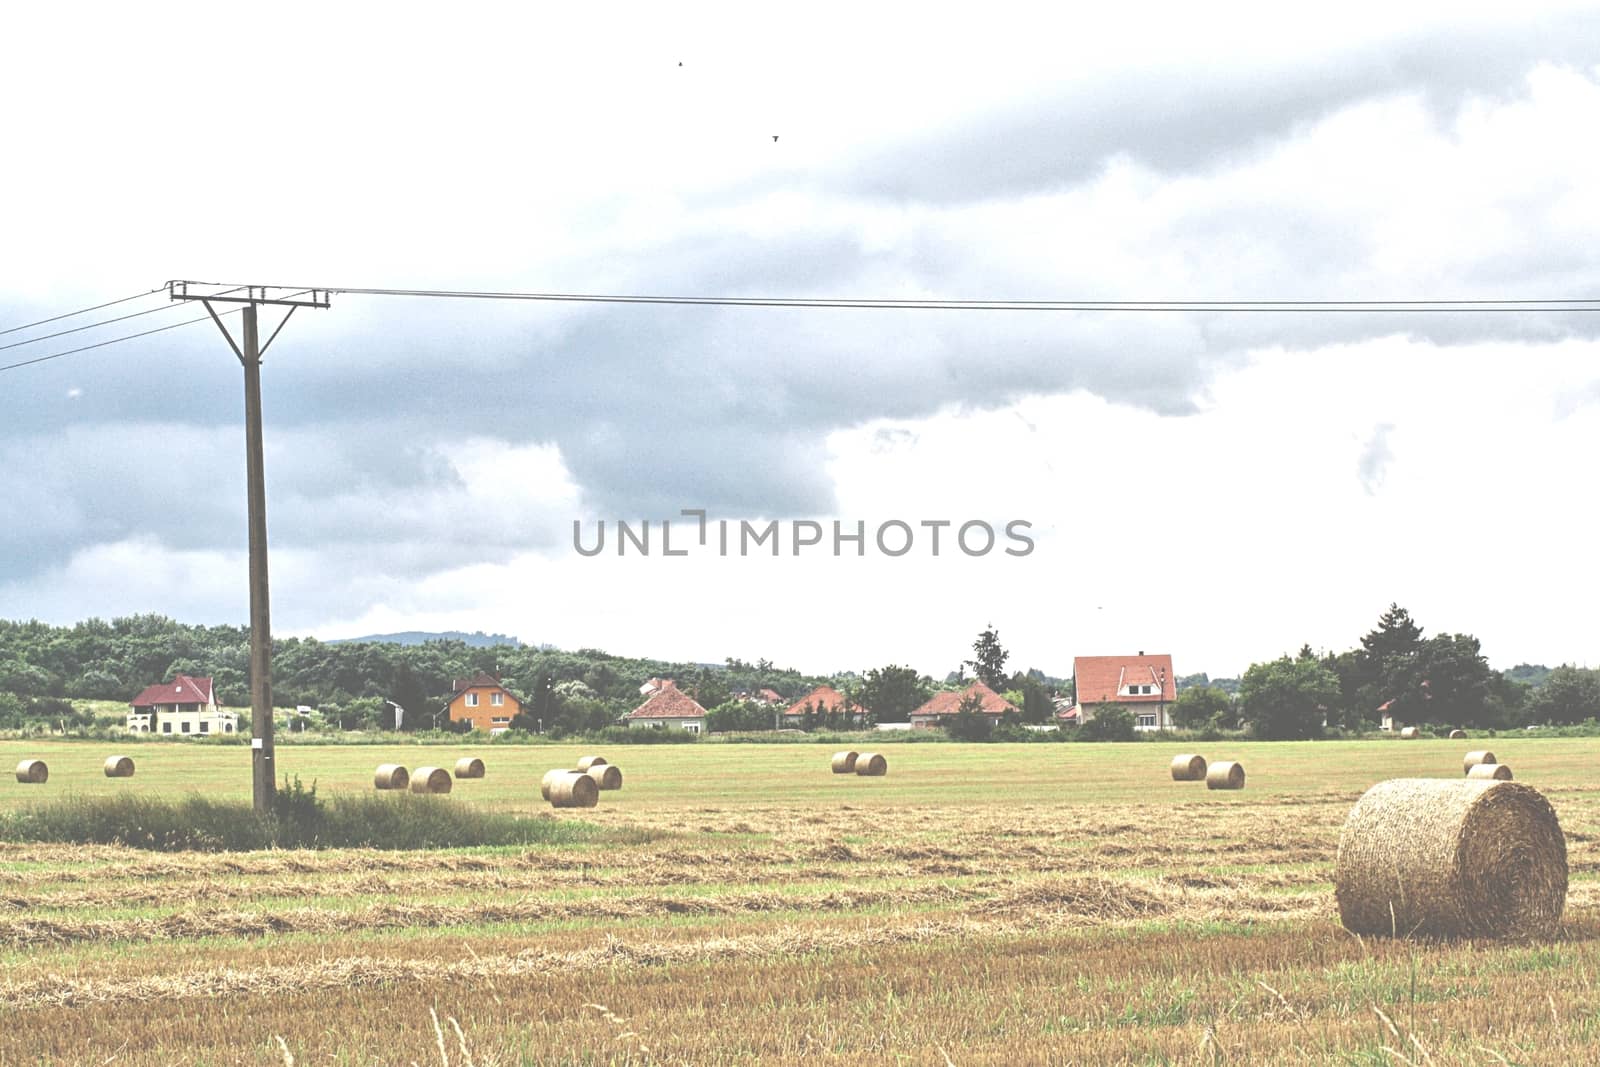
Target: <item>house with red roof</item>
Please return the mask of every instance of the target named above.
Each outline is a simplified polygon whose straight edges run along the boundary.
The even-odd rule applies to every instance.
[[[1066,720],[1080,724],[1091,720],[1099,709],[1110,706],[1122,707],[1133,716],[1135,728],[1144,732],[1172,728],[1171,707],[1176,699],[1176,682],[1170,654],[1147,655],[1142,650],[1135,655],[1087,656],[1074,658],[1074,690],[1077,700],[1077,716]]]
[[[831,686],[820,685],[784,710],[785,721],[794,726],[808,714],[819,717],[830,715],[848,714],[851,722],[859,724],[864,721],[867,710],[855,704],[847,696]]]
[[[125,726],[132,733],[155,733],[175,737],[208,735],[218,733],[230,734],[236,732],[238,716],[219,707],[216,702],[212,678],[177,674],[172,682],[147,686],[131,703]]]
[[[652,679],[661,683],[643,704],[622,718],[621,722],[629,728],[664,729],[678,729],[697,734],[704,732],[707,712],[698,702],[677,687],[673,680]]]
[[[959,712],[961,705],[975,695],[979,698],[979,712],[991,719],[991,723],[997,723],[1006,712],[1016,713],[1020,710],[981,681],[975,681],[962,690],[938,692],[911,713],[910,722],[913,728],[928,728],[945,725]]]
[[[509,730],[512,719],[522,711],[522,701],[501,683],[498,677],[487,672],[480,671],[470,677],[453,679],[453,689],[446,708],[450,722],[470,722],[473,729],[484,731],[492,735]]]

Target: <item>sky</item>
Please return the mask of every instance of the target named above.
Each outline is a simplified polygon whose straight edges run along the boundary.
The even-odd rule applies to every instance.
[[[182,280],[293,286],[689,296],[1024,301],[1600,299],[1600,11],[1591,5],[1341,5],[1336,10],[1131,4],[1103,13],[1020,5],[615,6],[281,4],[261,11],[178,3],[149,8],[35,5],[0,16],[13,50],[0,70],[5,236],[0,295],[1,365],[192,318],[163,291],[56,324],[13,328]],[[1154,313],[773,308],[423,299],[334,293],[330,309],[297,311],[262,364],[274,631],[330,638],[412,629],[506,632],[532,643],[701,662],[763,658],[816,674],[902,663],[942,678],[991,624],[1017,666],[1068,676],[1073,656],[1169,651],[1177,672],[1228,676],[1301,647],[1346,650],[1396,601],[1430,633],[1473,633],[1492,665],[1597,663],[1594,457],[1600,454],[1600,313]],[[63,623],[155,611],[192,623],[244,623],[247,613],[242,382],[237,361],[208,321],[0,373],[0,617]],[[651,552],[618,554],[617,522],[652,529]],[[776,522],[779,544],[740,554],[738,533]],[[41,335],[148,310],[151,314],[52,339]]]

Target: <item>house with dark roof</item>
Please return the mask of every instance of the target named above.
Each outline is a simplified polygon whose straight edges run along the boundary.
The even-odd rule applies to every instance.
[[[231,734],[237,731],[237,714],[223,710],[216,703],[212,678],[177,674],[172,682],[147,686],[131,703],[125,726],[130,732],[151,733],[177,737],[207,735],[217,733]]]
[[[660,729],[678,729],[697,734],[705,731],[706,710],[686,693],[679,689],[673,680],[652,679],[661,683],[643,704],[622,718],[621,722],[629,728]]]
[[[784,712],[785,721],[794,726],[808,714],[819,716],[849,714],[851,722],[859,724],[864,721],[868,710],[853,703],[847,696],[831,686],[821,685],[790,705]]]
[[[1135,655],[1087,656],[1074,658],[1074,690],[1077,699],[1076,716],[1066,720],[1080,724],[1092,720],[1099,709],[1111,706],[1124,708],[1133,716],[1135,728],[1144,732],[1172,728],[1171,707],[1176,699],[1176,680],[1170,654],[1147,655],[1142,650]]]
[[[909,718],[913,728],[928,728],[945,725],[959,712],[961,705],[975,695],[979,698],[978,711],[991,720],[991,724],[999,722],[1002,715],[1008,712],[1016,713],[1020,710],[981,681],[974,681],[963,690],[938,692],[912,712]]]
[[[471,677],[454,679],[452,692],[445,709],[451,722],[470,722],[473,729],[495,734],[508,730],[513,718],[522,711],[522,701],[502,685],[499,678],[481,670]]]

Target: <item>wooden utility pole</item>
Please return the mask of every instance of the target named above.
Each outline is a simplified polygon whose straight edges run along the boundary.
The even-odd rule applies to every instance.
[[[260,369],[262,356],[298,306],[328,308],[330,295],[324,290],[289,291],[275,287],[223,287],[217,292],[192,292],[191,285],[211,291],[220,287],[180,281],[168,284],[172,300],[201,300],[239,359],[244,371],[247,477],[250,623],[250,681],[252,712],[252,791],[254,811],[264,814],[270,812],[275,793],[274,730],[271,684],[271,633]],[[257,307],[262,304],[282,305],[288,309],[265,345],[259,343]],[[213,307],[213,302],[242,303],[242,345],[235,341]]]

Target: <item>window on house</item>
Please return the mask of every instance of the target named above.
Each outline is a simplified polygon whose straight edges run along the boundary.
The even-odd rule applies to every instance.
[[[491,720],[492,724],[499,725],[507,724],[511,721],[509,717],[501,716],[494,716]]]
[[[234,732],[234,724],[230,722],[224,724],[225,728],[225,732],[229,733]]]
[[[504,693],[496,692],[491,695],[491,705],[496,706],[503,706],[504,702]]]
[[[189,722],[185,721],[180,724],[181,728],[181,732],[186,734],[190,732],[190,728],[191,724]]]
[[[701,724],[698,722],[686,722],[683,727],[686,732],[697,734],[701,732]]]
[[[169,722],[162,722],[162,732],[170,734],[172,731],[172,724]]]
[[[470,692],[466,695],[465,702],[465,706],[470,707],[477,707],[479,703],[478,694],[474,692]]]
[[[1152,714],[1142,714],[1137,717],[1137,727],[1147,729],[1154,729],[1156,726],[1156,716]]]
[[[209,733],[209,722],[202,721],[199,725],[199,731],[202,733]]]

